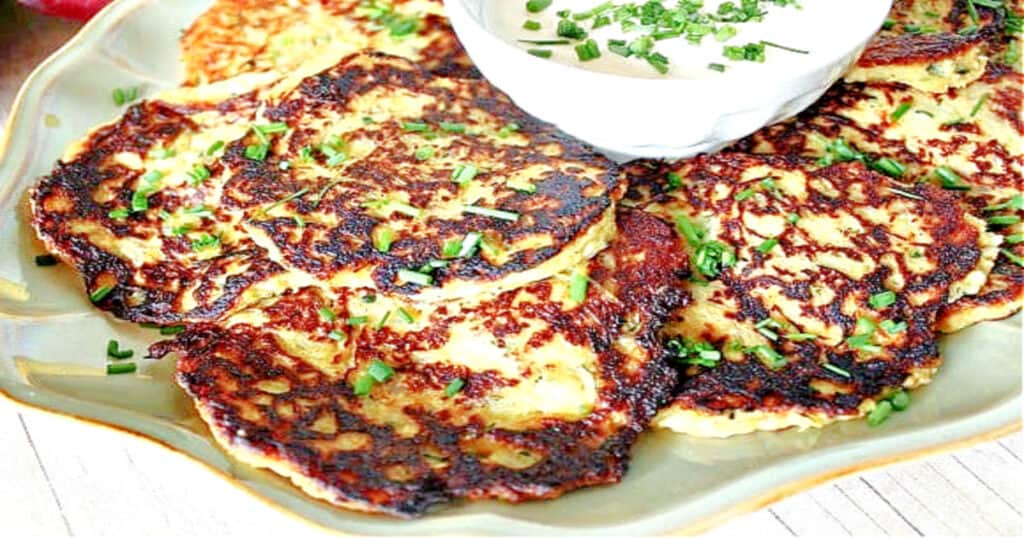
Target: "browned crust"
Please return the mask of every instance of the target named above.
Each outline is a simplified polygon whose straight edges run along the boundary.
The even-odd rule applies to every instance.
[[[459,427],[445,414],[432,414],[408,403],[401,411],[419,425],[418,434],[403,438],[390,427],[367,422],[359,413],[361,404],[346,381],[329,379],[296,357],[294,366],[282,368],[281,351],[270,333],[247,324],[225,329],[212,325],[195,325],[172,341],[154,345],[152,355],[179,352],[179,382],[195,399],[220,439],[230,447],[274,461],[300,475],[299,480],[335,504],[404,516],[416,516],[452,498],[496,498],[514,502],[556,497],[571,489],[619,481],[626,468],[631,445],[667,396],[675,375],[665,363],[652,359],[661,353],[655,332],[668,312],[686,299],[681,290],[686,264],[685,256],[669,246],[676,242],[672,228],[641,212],[624,211],[618,217],[623,236],[589,265],[593,291],[581,306],[566,311],[556,305],[519,306],[511,300],[521,293],[545,297],[551,284],[546,280],[499,296],[463,314],[495,320],[494,334],[517,333],[515,325],[503,325],[503,311],[513,320],[525,317],[542,320],[549,329],[531,338],[530,346],[539,346],[556,334],[578,345],[589,346],[599,356],[597,377],[600,403],[588,417],[578,421],[547,418],[525,430],[493,428],[473,417],[473,405],[487,405],[485,398],[502,377],[464,372],[457,367],[424,368],[406,359],[408,350],[437,345],[444,337],[445,317],[434,318],[424,332],[401,335],[385,329],[365,337],[382,341],[366,345],[367,353],[385,347],[396,351],[383,358],[393,365],[406,390],[438,390],[454,377],[464,375],[468,383],[455,402],[466,407],[468,424]],[[294,330],[317,331],[316,292],[306,291],[287,297],[266,311],[271,320],[263,328],[286,326]],[[312,430],[311,423],[325,412],[335,417],[340,432],[357,432],[372,440],[372,448],[322,451],[313,446],[334,436]],[[466,447],[484,441],[517,448],[542,456],[537,462],[520,470],[484,461],[487,453]],[[265,379],[287,379],[292,390],[257,403],[254,384]],[[615,343],[627,330],[649,356],[645,359],[625,356]],[[307,403],[298,417],[284,418],[273,410],[298,398]],[[388,468],[402,466],[406,480],[387,475]],[[424,448],[435,456],[425,459]]]

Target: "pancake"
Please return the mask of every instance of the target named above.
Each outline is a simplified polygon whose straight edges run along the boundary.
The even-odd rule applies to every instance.
[[[677,225],[692,256],[691,302],[674,313],[663,330],[673,360],[684,374],[671,404],[659,413],[654,425],[697,436],[720,437],[760,430],[818,426],[862,416],[893,391],[928,383],[941,362],[933,329],[937,311],[951,300],[977,292],[992,264],[999,239],[986,231],[984,223],[966,212],[955,195],[929,184],[902,184],[853,162],[820,167],[807,158],[724,153],[673,165],[633,165],[630,203]]]
[[[405,57],[436,73],[448,76],[479,76],[458,42],[445,17],[442,0],[287,0],[215,0],[212,6],[195,20],[180,39],[185,72],[185,85],[196,86],[233,77],[243,73],[266,72],[289,74],[301,67],[311,74],[335,64],[346,55],[363,50],[371,50]]]
[[[983,78],[962,89],[935,95],[891,84],[837,85],[818,103],[793,121],[767,127],[736,146],[754,152],[815,156],[830,160],[853,158],[873,160],[892,158],[906,169],[903,178],[934,182],[959,193],[977,216],[991,221],[993,229],[1003,235],[1006,244],[994,275],[983,289],[972,298],[946,307],[940,316],[939,329],[949,333],[981,321],[1005,318],[1020,310],[1024,297],[1024,268],[1020,267],[1024,248],[1020,243],[1021,224],[1009,222],[1023,215],[1021,197],[1024,154],[1020,141],[1024,131],[1021,115],[1023,75],[1006,66],[994,63]]]
[[[567,273],[486,299],[426,306],[361,289],[301,290],[241,311],[218,323],[194,325],[171,341],[154,345],[151,355],[180,354],[178,378],[218,441],[237,459],[286,475],[310,495],[352,509],[413,517],[454,498],[492,498],[515,502],[554,497],[576,488],[619,481],[627,465],[631,445],[669,394],[676,375],[662,359],[656,331],[667,314],[685,301],[686,254],[666,246],[677,242],[672,227],[643,212],[623,211],[617,220],[623,234],[606,250]]]
[[[128,320],[163,323],[210,320],[263,298],[310,285],[377,288],[431,301],[495,293],[554,275],[603,249],[614,234],[614,202],[622,192],[613,164],[514,107],[505,96],[483,81],[437,77],[398,57],[358,54],[317,75],[276,80],[277,76],[246,76],[203,88],[178,90],[131,107],[124,117],[93,132],[69,151],[57,168],[32,191],[34,225],[49,249],[81,272],[98,305]]]
[[[52,173],[35,186],[31,193],[33,224],[48,249],[82,274],[87,292],[98,306],[128,320],[166,324],[198,319],[215,319],[239,306],[274,294],[291,277],[238,227],[238,217],[216,211],[221,188],[213,179],[224,169],[218,158],[223,150],[210,151],[217,141],[230,140],[249,130],[259,101],[251,90],[257,81],[236,81],[199,91],[171,92],[162,98],[132,106],[122,118],[98,128],[69,148]]]
[[[900,0],[895,2],[884,28],[868,45],[856,64],[843,78],[849,82],[878,82],[903,84],[921,91],[940,93],[953,88],[961,88],[978,79],[984,74],[993,51],[993,38],[1002,34],[1006,24],[1006,10],[993,8],[979,4],[968,10],[967,3],[950,0]]]

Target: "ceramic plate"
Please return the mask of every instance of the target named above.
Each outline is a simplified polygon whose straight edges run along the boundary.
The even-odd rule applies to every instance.
[[[31,76],[19,96],[0,146],[0,287],[0,393],[24,404],[136,433],[187,454],[264,499],[311,522],[354,534],[471,534],[594,533],[643,534],[696,529],[847,472],[998,435],[1019,427],[1021,384],[1021,318],[985,324],[946,339],[943,346],[947,364],[932,385],[915,393],[912,407],[876,429],[858,421],[813,431],[754,434],[725,440],[694,439],[662,432],[647,434],[637,446],[632,468],[622,484],[576,492],[554,501],[513,505],[494,502],[462,503],[419,520],[406,522],[338,510],[304,495],[282,478],[235,462],[219,449],[173,380],[173,360],[142,363],[138,375],[105,376],[105,343],[112,337],[138,351],[159,337],[154,331],[119,322],[91,307],[76,276],[65,267],[36,268],[32,257],[42,252],[26,220],[25,189],[51,168],[65,146],[95,125],[119,115],[111,99],[112,88],[140,85],[148,95],[178,80],[177,36],[209,2],[121,0],[105,10]]]

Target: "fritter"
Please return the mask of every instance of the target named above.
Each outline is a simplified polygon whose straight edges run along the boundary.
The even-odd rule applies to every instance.
[[[667,314],[685,302],[686,253],[671,247],[677,240],[671,226],[639,211],[623,211],[619,216],[620,238],[595,258],[561,275],[486,299],[428,305],[410,303],[368,290],[338,289],[329,294],[310,288],[269,301],[216,323],[194,325],[174,340],[154,345],[151,355],[180,354],[178,379],[221,444],[238,459],[285,475],[309,494],[347,508],[414,517],[451,498],[495,498],[513,502],[554,497],[576,488],[619,481],[626,468],[632,443],[667,397],[676,377],[662,358],[656,332]]]
[[[656,417],[656,426],[694,435],[720,437],[753,431],[815,426],[862,416],[892,391],[928,383],[940,363],[933,327],[939,307],[979,286],[992,262],[998,240],[985,230],[985,224],[965,211],[956,196],[928,183],[902,184],[853,162],[819,167],[810,159],[725,153],[674,165],[633,166],[630,202],[678,226],[692,255],[694,280],[688,287],[694,299],[673,314],[663,331],[671,357],[684,373],[673,402]]]
[[[822,100],[793,121],[767,127],[736,146],[754,152],[816,156],[828,160],[856,159],[869,161],[909,180],[927,180],[961,194],[974,213],[989,222],[991,228],[1003,234],[1005,246],[993,276],[978,295],[944,308],[938,327],[945,332],[952,332],[981,321],[1004,318],[1020,310],[1024,297],[1024,278],[1021,216],[1023,207],[1021,178],[1024,171],[1024,151],[1021,146],[1024,124],[1021,117],[1024,76],[1004,65],[992,64],[983,78],[962,89],[932,95],[895,84],[844,84],[831,89]]]
[[[82,272],[96,304],[128,320],[164,323],[214,319],[260,299],[309,285],[372,287],[438,300],[500,291],[549,277],[602,250],[615,232],[614,203],[623,190],[612,164],[580,144],[520,111],[502,94],[483,81],[436,77],[397,57],[359,54],[320,74],[273,83],[277,77],[256,75],[201,88],[178,90],[131,107],[123,118],[88,135],[32,192],[34,224],[49,249]]]
[[[993,50],[991,46],[994,37],[1000,36],[1007,25],[1007,9],[955,0],[897,0],[884,27],[869,44],[854,67],[843,78],[849,82],[883,82],[904,84],[922,91],[943,92],[951,88],[961,88],[983,76]]]
[[[217,145],[242,135],[250,126],[259,102],[251,91],[238,93],[234,84],[216,88],[168,94],[162,99],[135,104],[121,119],[96,129],[68,150],[53,172],[36,185],[31,194],[33,224],[47,248],[81,273],[89,295],[100,307],[128,320],[168,324],[195,319],[215,319],[241,305],[273,295],[291,277],[238,227],[238,217],[216,211],[221,196],[220,185],[212,179],[222,172]]]
[[[484,81],[435,77],[401,58],[356,54],[330,70],[305,79],[272,100],[260,120],[283,131],[268,142],[258,160],[248,153],[262,143],[256,131],[228,146],[225,161],[232,172],[225,186],[225,207],[245,213],[244,227],[283,266],[306,273],[329,287],[370,287],[413,295],[422,300],[442,300],[499,292],[553,275],[603,249],[614,234],[614,202],[624,191],[614,164],[577,141],[520,111],[506,96]],[[482,256],[460,256],[459,249],[468,242],[480,244]]]
[[[436,73],[448,76],[479,77],[444,16],[442,0],[289,0],[285,2],[272,0],[216,0],[184,33],[181,39],[181,48],[185,71],[185,85],[196,86],[246,73],[260,72],[291,73],[300,68],[311,74],[335,64],[346,55],[363,50],[371,50],[405,57]]]

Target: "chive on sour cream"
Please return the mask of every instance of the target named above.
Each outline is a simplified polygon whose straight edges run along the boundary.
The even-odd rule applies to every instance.
[[[645,0],[633,1],[611,0],[483,0],[481,21],[492,33],[540,58],[598,72],[645,78],[703,79],[721,77],[731,73],[754,75],[765,70],[785,70],[806,60],[830,38],[840,6],[836,0]]]

